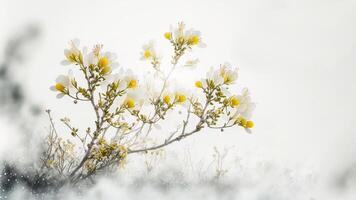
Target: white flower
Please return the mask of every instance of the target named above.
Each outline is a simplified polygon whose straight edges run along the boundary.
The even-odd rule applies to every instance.
[[[79,47],[80,41],[78,39],[74,39],[69,42],[69,44],[70,48],[64,50],[64,54],[66,59],[62,61],[61,62],[62,65],[68,65],[73,63],[78,62],[81,60],[82,60],[82,55],[79,49]]]
[[[191,98],[191,94],[188,90],[184,89],[176,89],[174,93],[174,102],[179,104],[180,105],[184,106],[182,107],[187,107],[189,104],[189,99]]]
[[[219,85],[224,84],[228,85],[233,84],[236,80],[238,76],[238,68],[232,69],[230,64],[228,63],[224,63],[226,64],[221,65],[219,69],[214,71],[212,67],[209,72],[207,74],[208,79],[213,81],[215,85]]]
[[[68,75],[60,75],[56,78],[56,82],[54,85],[50,87],[50,90],[57,92],[60,92],[57,94],[57,98],[62,98],[65,94],[70,92],[70,90],[72,87],[71,81],[73,80],[73,75],[71,69],[68,73]]]
[[[101,89],[106,90],[106,89],[108,85],[114,82],[117,82],[119,84],[118,89],[119,90],[123,90],[127,87],[127,83],[126,82],[124,79],[124,71],[121,67],[119,71],[118,72],[118,73],[113,74],[109,74],[102,83],[101,85]]]
[[[117,68],[118,64],[118,62],[116,62],[117,57],[115,53],[109,52],[101,52],[102,48],[102,45],[96,45],[90,53],[86,54],[86,50],[83,50],[84,54],[84,65],[88,67],[91,66],[96,66],[100,69],[102,74],[105,75],[109,75],[113,70]]]
[[[85,66],[96,65],[98,62],[98,58],[92,51],[88,52],[87,48],[85,46],[83,49],[83,63]]]
[[[185,30],[185,25],[183,22],[179,22],[181,23],[178,23],[178,27],[172,30],[172,26],[170,29],[171,29],[171,32],[166,32],[168,33],[172,33],[173,31],[173,39],[175,42],[176,43],[183,43],[189,46],[194,46],[196,45],[200,47],[206,47],[206,45],[203,41],[201,36],[201,32],[193,29],[187,30]],[[164,36],[166,37],[166,38],[171,40],[171,38],[166,36],[168,36],[168,34]]]
[[[219,70],[215,70],[211,67],[209,72],[207,74],[207,79],[211,81],[216,85],[220,85],[224,83],[224,79],[223,78],[220,74]],[[206,87],[206,81],[204,81],[203,84],[204,87]]]
[[[135,89],[138,88],[139,85],[137,76],[133,74],[132,69],[131,71],[130,69],[125,72],[124,80],[126,84],[126,87],[131,89]]]
[[[156,52],[154,47],[154,43],[155,42],[151,41],[147,44],[143,45],[142,49],[144,50],[141,53],[141,60],[151,60],[155,58],[157,58]]]
[[[224,63],[226,64],[221,65],[219,71],[220,76],[224,79],[224,84],[230,85],[228,84],[233,84],[238,77],[238,68],[232,69],[230,64],[228,63]]]
[[[234,116],[236,117],[240,116],[246,119],[250,119],[252,116],[252,112],[254,111],[255,107],[255,103],[252,102],[251,99],[249,92],[247,88],[244,88],[241,95],[238,95],[237,98],[238,99],[240,103],[239,104],[236,108],[236,112]]]
[[[124,102],[128,107],[128,108],[141,109],[144,104],[146,99],[145,98],[144,91],[143,93],[142,88],[138,88],[135,90],[129,90],[126,95]]]
[[[118,66],[118,62],[116,62],[117,56],[115,53],[109,52],[105,52],[100,55],[99,54],[98,63],[99,68],[103,68],[107,66],[108,66],[112,69],[114,69]]]
[[[117,68],[118,64],[115,60],[116,60],[116,54],[109,52],[105,52],[104,54],[99,56],[98,61],[98,66],[100,70],[101,68],[101,74],[106,75],[110,74],[113,70]]]
[[[206,47],[206,45],[203,41],[201,36],[201,32],[199,31],[197,31],[193,29],[186,31],[186,36],[185,36],[187,41],[189,45],[197,45],[197,46],[202,48]]]

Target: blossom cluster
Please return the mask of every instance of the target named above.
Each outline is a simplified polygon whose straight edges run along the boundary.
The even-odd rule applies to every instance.
[[[70,41],[69,48],[64,51],[65,58],[61,64],[74,66],[69,70],[67,75],[59,75],[51,89],[56,92],[58,98],[67,97],[73,99],[74,103],[87,102],[96,117],[95,122],[85,130],[79,130],[72,125],[69,119],[61,120],[70,130],[71,135],[83,143],[84,150],[76,164],[68,167],[68,177],[73,182],[84,179],[116,163],[123,165],[125,158],[130,154],[157,150],[200,131],[205,127],[222,130],[236,125],[245,128],[248,132],[255,125],[251,118],[255,105],[251,100],[248,90],[244,88],[241,94],[231,92],[232,85],[236,83],[238,76],[238,70],[227,63],[221,65],[216,69],[211,69],[204,78],[191,83],[192,89],[177,89],[173,90],[169,87],[172,75],[182,57],[195,47],[206,47],[200,32],[193,29],[187,29],[183,23],[178,23],[177,28],[172,28],[162,35],[173,46],[173,54],[169,66],[163,65],[163,58],[156,52],[155,44],[151,42],[143,46],[141,54],[141,60],[146,61],[150,64],[159,84],[153,84],[146,80],[140,80],[139,76],[133,73],[133,69],[126,69],[118,66],[116,54],[104,50],[101,44],[96,45],[90,50],[86,47],[81,48],[78,40]],[[173,111],[178,106],[186,111],[186,119],[181,122],[177,129],[173,131],[161,142],[151,142],[152,127],[159,127],[158,123],[162,122],[168,117],[167,113]],[[80,70],[82,78],[73,76],[73,70]],[[198,64],[198,59],[186,62],[190,65]],[[192,117],[196,118],[197,123],[193,125]],[[198,92],[189,92],[194,90]]]

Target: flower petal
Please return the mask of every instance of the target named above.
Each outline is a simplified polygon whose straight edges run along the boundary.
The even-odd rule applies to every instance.
[[[52,91],[56,91],[58,90],[54,87],[56,86],[51,86],[49,89]]]
[[[72,63],[67,60],[63,60],[59,63],[62,65],[70,65]]]
[[[56,95],[56,99],[57,97],[58,99],[63,97],[64,96],[66,95],[63,93],[59,93]]]

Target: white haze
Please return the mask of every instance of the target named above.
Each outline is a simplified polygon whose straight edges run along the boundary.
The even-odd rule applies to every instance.
[[[212,147],[234,147],[226,162],[231,167],[224,180],[235,187],[223,198],[258,199],[354,199],[356,188],[356,133],[353,126],[356,122],[355,114],[356,108],[356,48],[356,0],[259,0],[241,1],[237,0],[161,1],[118,1],[75,1],[71,0],[51,1],[2,0],[0,10],[0,47],[4,47],[7,38],[29,23],[36,23],[43,29],[40,43],[36,46],[26,67],[18,71],[18,77],[27,87],[26,93],[35,101],[51,109],[56,119],[69,116],[82,127],[92,116],[83,116],[86,107],[73,105],[69,100],[58,100],[48,88],[58,74],[66,73],[67,68],[58,64],[63,58],[63,50],[69,39],[80,38],[83,45],[104,44],[106,49],[118,53],[120,66],[141,70],[147,65],[139,60],[141,45],[152,39],[156,39],[162,54],[169,59],[169,45],[162,37],[162,33],[177,22],[183,20],[186,24],[201,31],[208,46],[204,49],[197,49],[193,52],[201,61],[196,70],[187,72],[191,77],[176,76],[177,80],[182,80],[184,85],[190,85],[189,81],[203,76],[210,66],[215,66],[226,61],[239,66],[239,87],[248,86],[257,105],[254,117],[256,125],[252,134],[247,134],[241,129],[228,130],[224,132],[207,131],[167,149],[178,153],[188,146],[193,160],[211,160]],[[189,181],[191,188],[186,190],[176,187],[165,193],[149,184],[138,192],[133,192],[130,181],[145,177],[138,172],[127,172],[129,174],[102,180],[84,195],[84,199],[144,199],[173,199],[219,199],[214,190],[209,186],[196,183],[199,178]],[[21,136],[12,133],[16,129],[7,118],[0,121],[0,158],[4,159],[17,149],[10,157],[23,159],[25,150],[21,150]],[[33,134],[40,134],[38,130],[44,132],[48,123],[44,117]],[[160,167],[167,170],[173,167],[190,173],[183,165],[166,164]],[[23,199],[28,194],[20,188],[14,195],[12,199]],[[68,192],[66,199],[78,199],[73,192]],[[156,182],[162,175],[152,175]],[[181,155],[177,159],[183,161],[186,157]],[[5,60],[1,51],[0,60]]]

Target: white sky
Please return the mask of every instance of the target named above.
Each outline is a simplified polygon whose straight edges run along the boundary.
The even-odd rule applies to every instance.
[[[36,1],[2,0],[0,11],[0,47],[17,30],[29,23],[38,23],[42,31],[40,45],[33,50],[28,70],[20,72],[29,88],[28,93],[37,101],[52,109],[56,116],[71,115],[74,108],[68,100],[56,100],[55,95],[47,89],[58,74],[65,73],[67,69],[59,64],[63,57],[63,50],[69,39],[79,38],[83,45],[92,45],[98,42],[104,44],[105,48],[118,54],[120,65],[132,68],[146,66],[138,59],[142,44],[154,38],[161,49],[166,50],[168,45],[161,35],[177,22],[183,20],[186,24],[201,31],[208,47],[194,51],[201,61],[196,73],[190,73],[192,80],[201,76],[209,67],[227,61],[240,67],[239,87],[248,86],[257,105],[254,117],[256,125],[252,135],[245,134],[240,128],[225,132],[226,136],[210,132],[206,137],[200,136],[187,141],[209,150],[214,145],[235,145],[242,151],[257,151],[254,155],[284,163],[290,162],[313,167],[325,174],[336,169],[341,162],[345,166],[356,162],[355,155],[356,132],[353,126],[356,122],[354,114],[356,98],[356,38],[356,1],[338,0],[279,0],[265,1],[261,0],[239,1],[210,0],[192,1],[140,1],[136,0],[124,1],[68,1]],[[168,53],[162,52],[167,57]]]

